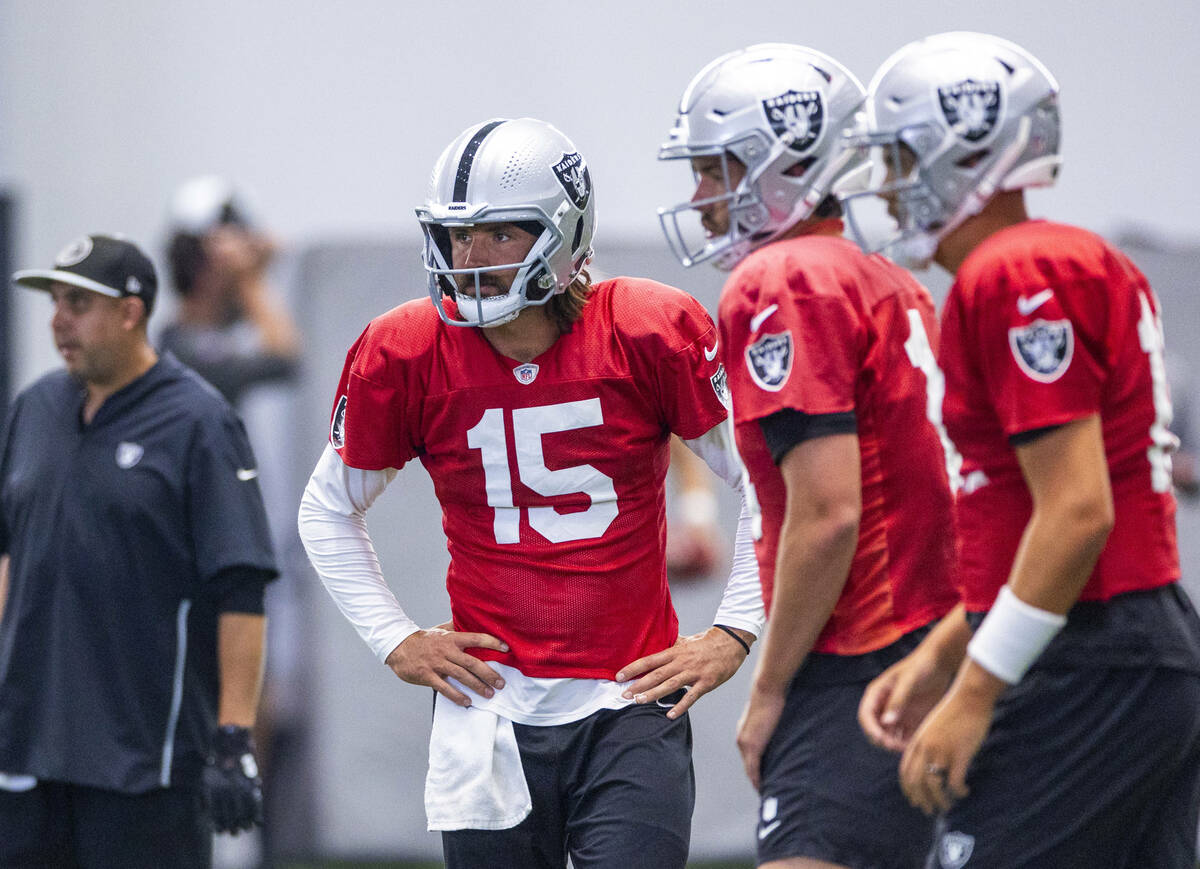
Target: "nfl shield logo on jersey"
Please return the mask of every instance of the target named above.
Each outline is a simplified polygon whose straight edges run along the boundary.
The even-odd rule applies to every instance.
[[[1000,108],[1001,96],[1000,84],[996,81],[978,81],[968,79],[942,87],[937,90],[940,105],[947,122],[957,135],[973,143],[984,139],[995,127]]]
[[[570,154],[564,154],[561,160],[552,167],[566,193],[571,199],[577,209],[584,210],[590,196],[591,188],[590,173],[581,155],[577,151]]]
[[[967,864],[973,852],[974,842],[974,837],[957,831],[945,833],[941,838],[938,845],[938,856],[939,864],[942,869],[960,869]]]
[[[1051,383],[1060,378],[1069,367],[1073,354],[1073,329],[1070,320],[1047,321],[1039,319],[1028,325],[1010,329],[1009,334],[1010,347],[1014,357],[1022,371],[1033,380],[1043,383]]]
[[[816,91],[801,91],[789,90],[784,93],[761,102],[766,117],[776,135],[782,139],[786,137],[790,139],[789,150],[798,153],[804,153],[814,145],[822,132],[824,111],[820,93]]]
[[[514,368],[513,372],[518,382],[524,385],[528,385],[534,381],[539,371],[539,365],[532,363],[525,363]]]
[[[779,391],[787,380],[791,369],[793,354],[792,338],[790,332],[784,332],[765,335],[746,348],[747,364],[753,381],[763,389],[770,391]]]

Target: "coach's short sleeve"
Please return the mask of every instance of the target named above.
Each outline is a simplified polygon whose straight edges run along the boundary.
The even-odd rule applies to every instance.
[[[268,524],[257,477],[258,468],[242,424],[232,410],[223,413],[207,415],[198,419],[194,440],[188,458],[188,516],[198,575],[205,581],[209,581],[231,567],[254,568],[274,576],[278,574]]]

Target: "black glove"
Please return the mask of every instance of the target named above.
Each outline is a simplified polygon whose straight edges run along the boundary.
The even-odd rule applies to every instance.
[[[252,738],[248,728],[228,725],[219,728],[215,734],[212,747],[203,776],[204,791],[211,820],[215,831],[235,833],[263,824],[262,782],[260,777]]]

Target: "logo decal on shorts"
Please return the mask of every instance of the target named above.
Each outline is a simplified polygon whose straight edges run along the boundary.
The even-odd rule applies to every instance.
[[[347,396],[345,394],[339,398],[332,420],[331,427],[330,439],[332,446],[336,449],[340,449],[344,446],[345,428],[345,420],[347,401]]]
[[[1051,383],[1060,378],[1070,365],[1073,355],[1073,329],[1070,320],[1049,321],[1038,319],[1026,326],[1011,328],[1009,332],[1009,342],[1012,353],[1021,370],[1030,378],[1041,383]]]
[[[770,391],[779,391],[788,379],[792,363],[792,338],[790,332],[767,334],[747,347],[745,352],[747,364],[753,380],[763,389]]]
[[[973,852],[975,840],[973,836],[955,831],[943,834],[938,845],[938,856],[939,864],[942,869],[960,869],[967,864]]]
[[[811,149],[820,137],[823,128],[824,110],[820,92],[816,90],[798,91],[790,89],[783,94],[762,100],[763,111],[774,133],[781,139],[786,139],[789,150],[801,155]]]
[[[726,408],[730,408],[730,397],[727,379],[727,373],[723,364],[719,364],[717,370],[710,379],[711,384],[718,399]]]
[[[758,832],[758,839],[762,841],[782,825],[782,819],[777,819],[778,811],[778,797],[767,797],[762,801],[761,810],[761,820]]]
[[[532,363],[526,363],[513,368],[514,377],[523,385],[528,385],[534,381],[539,371],[539,365]]]
[[[948,124],[957,135],[969,142],[976,143],[988,136],[995,128],[1000,109],[1002,92],[998,81],[977,81],[970,78],[938,88],[937,93],[940,106]]]
[[[135,466],[140,460],[144,454],[144,449],[142,445],[130,442],[121,442],[117,445],[115,459],[119,468],[124,469],[129,469]]]

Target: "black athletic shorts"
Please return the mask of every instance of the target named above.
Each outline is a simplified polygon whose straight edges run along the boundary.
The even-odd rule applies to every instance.
[[[1105,603],[1088,602],[1072,608],[1067,626],[1035,666],[999,700],[992,727],[968,773],[969,794],[942,819],[927,865],[933,869],[1017,869],[1196,869],[1196,830],[1200,806],[1200,624],[1188,599],[1175,584],[1149,591],[1126,594]]]
[[[793,682],[779,724],[763,756],[757,846],[758,864],[797,857],[816,859],[856,869],[919,869],[923,863],[934,831],[934,822],[908,803],[900,789],[898,775],[899,755],[873,746],[866,739],[857,721],[858,704],[869,680],[908,653],[928,631],[922,627],[882,650],[861,656],[812,655]]]
[[[665,716],[680,695],[654,703],[599,711],[577,722],[552,726],[513,725],[532,800],[532,813],[515,828],[495,831],[461,830],[441,833],[447,869],[565,869],[568,853],[575,869],[682,869],[686,865],[695,795],[690,722],[686,714],[672,721]]]
[[[87,869],[208,869],[212,862],[212,831],[200,791],[180,788],[160,789],[133,795],[66,783],[41,781],[31,791],[0,790],[0,867],[7,869],[31,869],[35,867],[83,867]]]
[[[1200,675],[1179,670],[1126,668],[1053,670],[1035,668],[1001,700],[993,726],[968,774],[969,795],[939,822],[938,835],[927,865],[933,869],[1018,869],[1094,869],[1196,869],[1196,827],[1200,816]]]

